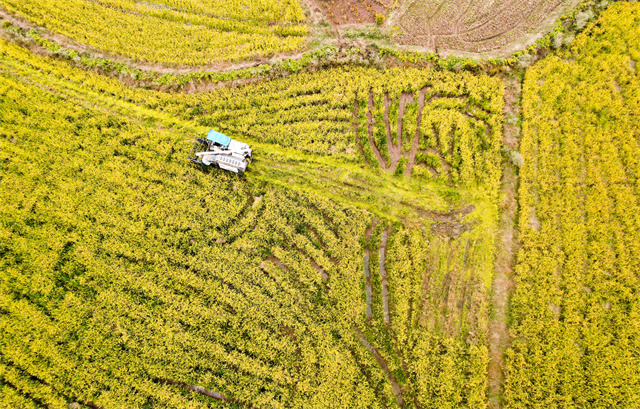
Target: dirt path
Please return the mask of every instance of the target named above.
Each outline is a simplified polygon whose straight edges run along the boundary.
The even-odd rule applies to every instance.
[[[367,320],[372,320],[372,288],[370,274],[370,250],[367,248],[365,248],[364,253],[364,271],[366,287],[366,312]]]
[[[92,409],[106,409],[92,402],[83,400],[77,402]],[[75,404],[73,403],[68,406],[72,409],[77,409],[78,407],[78,405],[73,406],[71,406]]]
[[[321,267],[313,258],[309,257],[309,262],[312,267],[317,271],[323,281],[329,278],[328,274],[324,271]]]
[[[366,292],[366,316],[368,321],[371,320],[373,315],[372,310],[372,287],[370,271],[370,252],[369,245],[367,244],[364,249],[364,260],[363,264],[365,280]],[[371,226],[367,227],[365,234],[365,238],[368,243],[371,239],[373,232],[373,230],[377,223],[377,217],[372,222]]]
[[[367,131],[369,145],[381,168],[388,172],[395,173],[401,160],[405,160],[404,176],[410,177],[416,164],[418,153],[431,154],[441,162],[439,168],[420,162],[428,168],[435,177],[443,173],[448,175],[451,165],[440,150],[442,145],[440,138],[441,129],[433,125],[431,131],[436,142],[434,147],[420,150],[420,145],[423,113],[425,109],[433,109],[432,102],[439,99],[457,99],[463,101],[469,97],[469,93],[463,93],[459,95],[449,95],[441,93],[431,93],[427,100],[427,96],[432,86],[428,85],[417,90],[417,102],[415,93],[402,92],[398,99],[391,100],[388,91],[382,95],[382,118],[376,108],[375,97],[373,90],[369,90],[367,109]],[[467,112],[471,107],[489,114],[491,113],[478,105],[472,105],[468,102],[464,114],[471,119],[484,124],[488,133],[492,134],[493,130],[486,120],[473,113]],[[386,143],[378,145],[374,133],[375,125],[380,125],[381,119],[384,130]],[[356,95],[353,112],[353,125],[355,134],[358,135],[359,117],[359,107]],[[415,122],[415,131],[413,135],[404,135],[405,121]],[[397,123],[391,123],[391,108],[397,104]],[[407,110],[407,104],[415,104],[418,112],[411,110],[411,116],[404,118]],[[411,149],[403,153],[403,143],[411,141]],[[455,127],[451,126],[449,139],[453,139]],[[450,145],[448,155],[453,156],[454,144]],[[363,141],[358,140],[358,146],[364,157],[364,148],[359,144]],[[381,152],[385,152],[389,159],[387,160]],[[394,139],[392,130],[397,133]]]
[[[504,356],[504,350],[509,346],[509,336],[507,323],[509,295],[513,287],[513,282],[511,276],[517,249],[517,240],[515,228],[517,207],[518,169],[513,163],[507,161],[503,172],[501,192],[504,198],[501,204],[502,212],[497,240],[497,255],[495,265],[495,274],[492,285],[491,294],[492,315],[489,325],[489,332],[488,336],[490,359],[488,370],[489,392],[489,407],[493,409],[502,407],[501,397],[504,378],[503,370]],[[517,150],[519,143],[520,131],[513,120],[509,122],[509,118],[516,118],[520,113],[520,82],[516,79],[505,79],[505,106],[504,113],[507,118],[507,123],[504,127],[503,143],[510,149]]]
[[[367,103],[368,108],[367,113],[367,132],[369,143],[374,154],[378,161],[380,165],[383,169],[387,169],[387,162],[385,158],[381,154],[381,153],[373,139],[373,126],[374,122],[373,113],[375,111],[374,98],[373,90],[370,90],[369,93]]]
[[[318,0],[305,0],[304,2],[309,10],[311,15],[312,23],[316,25],[322,20],[325,19],[330,25],[334,34],[337,38],[338,44],[342,44],[342,39],[341,32],[337,25],[329,18],[327,18],[321,10],[321,7],[315,2]]]
[[[388,171],[395,171],[400,159],[403,157],[402,151],[403,141],[403,124],[406,105],[413,102],[413,94],[405,92],[401,93],[398,103],[398,114],[397,123],[392,124],[390,120],[390,111],[391,105],[396,102],[390,99],[388,92],[383,93],[383,117],[382,119],[385,131],[386,141],[386,150],[389,156],[389,162],[382,156],[379,148],[375,143],[373,137],[373,123],[374,119],[372,114],[375,110],[373,90],[370,90],[369,94],[368,109],[368,133],[370,145],[381,167]],[[419,129],[416,132],[416,140],[414,143],[417,152],[417,145],[419,138]],[[392,135],[392,128],[396,130],[396,136],[395,141]],[[419,90],[423,100],[423,91]],[[413,168],[413,164],[406,166],[409,168]],[[426,86],[424,91],[426,94]]]

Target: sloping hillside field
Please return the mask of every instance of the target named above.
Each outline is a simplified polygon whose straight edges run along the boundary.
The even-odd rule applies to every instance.
[[[640,3],[614,3],[567,47],[551,52],[527,70],[514,68],[455,72],[417,64],[372,67],[346,63],[231,84],[220,83],[205,92],[175,93],[155,91],[74,66],[69,60],[35,54],[23,45],[0,37],[0,408],[410,408],[639,407],[640,391]],[[305,39],[304,2],[99,1],[31,2],[0,0],[6,11],[27,18],[70,41],[144,61],[187,66],[245,58],[255,52],[253,43],[266,55],[296,49]],[[243,175],[188,163],[192,142],[212,128],[251,145],[254,158]],[[141,35],[135,47],[118,39],[138,37],[113,31],[105,17],[110,15]]]

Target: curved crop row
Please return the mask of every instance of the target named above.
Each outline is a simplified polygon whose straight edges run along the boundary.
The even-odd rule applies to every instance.
[[[51,0],[32,2],[1,0],[0,5],[38,25],[99,50],[117,54],[147,62],[194,66],[268,56],[278,53],[297,50],[304,44],[307,28],[297,24],[305,19],[298,2],[273,0],[268,2],[247,0],[244,7],[230,1],[213,4],[192,2],[185,3],[168,1],[163,4],[158,4],[128,0],[83,1],[79,0]]]

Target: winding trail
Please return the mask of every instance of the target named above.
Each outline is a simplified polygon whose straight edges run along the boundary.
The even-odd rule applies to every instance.
[[[489,408],[496,409],[502,407],[502,388],[504,380],[503,366],[504,362],[504,351],[509,345],[509,336],[507,323],[509,296],[513,288],[512,267],[515,262],[515,254],[517,250],[517,240],[515,227],[517,207],[518,169],[510,161],[505,161],[501,189],[503,200],[501,204],[502,211],[497,240],[497,252],[495,264],[495,273],[492,284],[491,295],[492,315],[490,320],[488,338],[490,359],[488,369],[489,395]],[[520,115],[520,99],[521,87],[519,81],[515,79],[505,79],[505,105],[504,112],[505,116]],[[514,125],[506,124],[504,128],[503,144],[509,148],[515,150],[519,147],[520,129]]]

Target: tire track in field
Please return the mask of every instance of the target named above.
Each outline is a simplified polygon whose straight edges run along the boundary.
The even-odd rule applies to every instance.
[[[381,291],[383,306],[384,325],[391,326],[390,318],[389,295],[389,288],[386,267],[386,254],[388,237],[393,227],[389,227],[382,232],[381,241],[379,251],[379,271],[381,279],[382,291]]]
[[[381,282],[381,294],[384,326],[378,328],[389,335],[393,341],[390,346],[392,351],[388,351],[398,359],[404,373],[408,373],[408,367],[403,353],[399,345],[390,317],[390,305],[388,276],[386,266],[386,255],[389,237],[393,231],[393,224],[382,230],[378,248],[379,254],[378,265]],[[406,396],[410,392],[405,385],[401,384],[396,377],[396,373],[390,369],[388,362],[359,328],[355,325],[354,330],[361,343],[370,353],[377,363],[380,370],[384,373],[392,388],[397,405],[403,409],[406,403],[405,398],[413,400],[414,408],[419,409],[415,396]],[[374,329],[371,325],[373,317],[372,306],[372,296],[373,290],[371,280],[370,264],[371,240],[374,230],[379,223],[379,219],[375,218],[365,232],[366,242],[365,246],[364,263],[367,298],[367,317],[365,326],[369,329]]]
[[[192,391],[211,398],[232,404],[252,409],[257,408],[250,403],[246,403],[234,398],[229,397],[221,393],[214,391],[209,390],[197,385],[193,385],[183,382],[173,380],[169,379],[160,378],[156,381],[168,385],[174,385],[187,390]]]
[[[367,321],[371,320],[373,316],[372,307],[372,293],[373,293],[371,280],[370,269],[370,256],[369,241],[370,241],[375,227],[377,223],[377,218],[372,221],[371,226],[367,227],[365,234],[365,238],[367,242],[364,249],[364,260],[363,264],[365,280],[366,292],[366,313]]]
[[[434,177],[443,173],[447,175],[452,165],[445,158],[445,153],[452,158],[456,147],[453,141],[450,147],[448,152],[442,152],[440,130],[433,123],[431,133],[436,140],[435,146],[420,150],[420,139],[429,135],[423,135],[422,124],[423,116],[426,110],[439,109],[436,105],[431,104],[436,100],[443,99],[464,101],[470,98],[470,94],[464,93],[457,95],[451,95],[437,92],[429,93],[432,85],[426,85],[414,93],[402,92],[398,99],[391,100],[387,90],[378,97],[379,111],[376,107],[376,98],[373,89],[369,90],[368,96],[366,118],[366,132],[369,145],[381,169],[391,173],[396,172],[402,159],[405,160],[403,175],[409,178],[416,164],[424,165],[430,170]],[[490,115],[490,112],[480,106],[467,101],[460,113],[476,124],[482,124],[489,135],[493,134],[492,126],[484,119],[477,115],[478,110]],[[440,161],[441,171],[435,167],[417,159],[418,154],[431,154]],[[358,95],[354,98],[353,121],[354,133],[359,136],[359,110]],[[376,143],[375,132],[376,124],[383,126],[385,139],[380,145]],[[415,123],[415,131],[413,135],[404,136],[405,121]],[[405,118],[406,109],[409,104],[417,106],[417,115],[412,114],[409,118]],[[392,106],[397,103],[397,123],[391,123],[390,114]],[[356,145],[367,162],[363,145],[367,142],[356,138]],[[449,138],[452,142],[457,128],[454,124],[449,131]],[[411,148],[405,152],[404,147],[405,142],[411,142]],[[394,139],[392,129],[397,133]],[[382,109],[382,118],[378,115]]]

